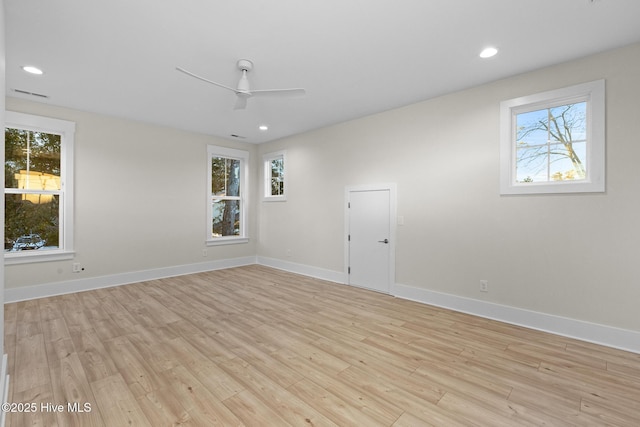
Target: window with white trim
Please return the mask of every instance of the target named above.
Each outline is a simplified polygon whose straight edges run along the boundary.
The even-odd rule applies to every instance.
[[[264,177],[263,181],[264,185],[264,190],[263,201],[286,201],[286,195],[287,184],[286,179],[286,151],[277,151],[279,152],[270,153],[263,155],[263,163]]]
[[[73,258],[73,159],[75,123],[57,119],[21,113],[5,111],[5,260],[7,264],[69,259]]]
[[[248,242],[247,222],[248,178],[248,169],[249,153],[246,151],[215,146],[208,146],[208,182],[207,205],[207,245],[242,243]]]
[[[605,192],[605,80],[600,80],[529,96],[509,100],[501,103],[501,176],[500,189],[502,194]]]

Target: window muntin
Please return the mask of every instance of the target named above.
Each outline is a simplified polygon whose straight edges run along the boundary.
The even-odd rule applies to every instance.
[[[208,171],[209,181],[207,225],[207,240],[208,244],[238,243],[247,241],[246,207],[247,189],[247,171],[248,153],[244,151],[213,146],[208,147],[209,154]]]
[[[7,111],[5,133],[5,259],[9,263],[64,259],[71,258],[73,247],[73,143],[75,128],[75,123],[55,119]]]
[[[518,194],[584,192],[604,192],[604,80],[570,87],[501,102],[501,194]]]
[[[264,192],[263,199],[266,201],[282,201],[286,200],[286,191],[287,187],[286,178],[286,154],[283,150],[278,152],[265,154],[263,158],[264,180]]]

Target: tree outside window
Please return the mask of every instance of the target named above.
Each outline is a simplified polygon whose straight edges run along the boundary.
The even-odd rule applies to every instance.
[[[271,160],[270,165],[271,196],[279,196],[284,195],[284,160],[285,159],[281,158]]]
[[[13,128],[5,128],[5,251],[17,251],[58,249],[60,245],[61,149],[61,135]]]
[[[242,243],[247,242],[247,223],[246,201],[248,197],[247,181],[248,177],[248,152],[224,147],[208,146],[208,168],[209,186],[207,192],[208,203],[207,212],[207,245]]]
[[[567,180],[584,180],[587,175],[586,165],[587,161],[586,102],[580,102],[518,114],[516,118],[516,181],[521,183],[530,182],[543,182]]]
[[[212,237],[235,236],[240,235],[240,160],[220,157],[212,157]]]

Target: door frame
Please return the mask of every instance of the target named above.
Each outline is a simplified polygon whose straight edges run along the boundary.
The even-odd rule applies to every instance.
[[[397,221],[397,183],[381,183],[379,184],[370,184],[346,186],[344,200],[344,283],[351,286],[358,286],[350,284],[350,277],[348,269],[350,264],[350,246],[348,238],[349,234],[350,220],[349,202],[351,192],[376,191],[389,191],[389,234],[389,273],[388,278],[389,288],[389,294],[394,296],[395,280]]]

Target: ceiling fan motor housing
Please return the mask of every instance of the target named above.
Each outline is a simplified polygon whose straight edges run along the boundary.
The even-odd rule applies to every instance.
[[[251,71],[253,67],[253,65],[252,61],[244,59],[240,59],[237,63],[237,67],[242,71]]]

